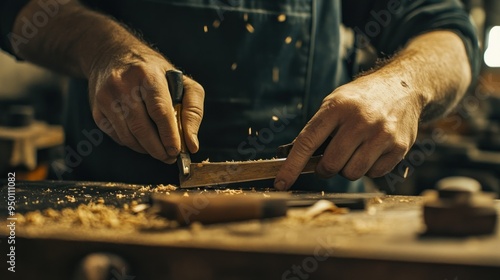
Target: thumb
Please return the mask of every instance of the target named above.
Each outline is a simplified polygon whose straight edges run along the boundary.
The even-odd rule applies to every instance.
[[[198,132],[203,116],[203,109],[204,99],[205,93],[203,88],[200,84],[193,80],[187,77],[184,77],[184,93],[182,107],[183,107],[181,119],[182,119],[182,128],[183,126],[185,140],[187,147],[191,153],[196,153],[199,149]]]

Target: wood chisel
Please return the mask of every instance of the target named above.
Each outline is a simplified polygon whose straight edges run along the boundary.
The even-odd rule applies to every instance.
[[[186,145],[183,131],[182,122],[182,102],[184,93],[183,80],[183,75],[181,71],[177,70],[168,70],[166,73],[166,77],[176,116],[177,124],[180,137],[181,141],[181,149],[177,161],[179,168],[180,173],[182,176],[186,176],[190,174],[190,169],[191,161],[189,152]]]

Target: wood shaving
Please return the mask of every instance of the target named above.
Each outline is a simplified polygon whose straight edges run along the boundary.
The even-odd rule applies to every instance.
[[[255,31],[254,27],[249,23],[247,23],[246,26],[247,31],[250,33],[254,33]]]
[[[178,187],[174,185],[170,184],[166,185],[160,184],[161,185],[157,185],[153,190],[153,192],[161,192],[174,191],[178,189]]]
[[[135,206],[130,209],[135,213],[137,213],[142,212],[150,207],[150,205],[146,204],[139,204]]]
[[[130,230],[135,230],[147,228],[162,228],[171,227],[172,225],[168,220],[147,213],[143,211],[136,213],[125,207],[121,209],[116,207],[102,204],[91,203],[87,204],[82,204],[75,208],[65,208],[59,211],[50,208],[42,211],[39,210],[26,213],[27,214],[16,214],[18,225],[28,226],[31,225],[45,227],[57,226],[70,228],[79,227],[96,229],[107,228]]]
[[[303,218],[306,220],[314,219],[316,217],[325,212],[331,212],[334,214],[345,214],[349,212],[347,208],[340,208],[336,206],[333,202],[326,200],[320,200],[315,203],[315,204],[308,208],[308,210],[304,213]]]
[[[243,194],[243,190],[239,190],[229,189],[221,190],[217,189],[214,191],[218,194],[231,195],[238,195]]]
[[[67,198],[68,202],[76,202],[76,200],[74,196],[70,195],[66,195],[65,197]]]

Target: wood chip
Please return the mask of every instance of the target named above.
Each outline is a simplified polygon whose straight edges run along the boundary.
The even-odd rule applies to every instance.
[[[278,15],[277,19],[279,22],[283,22],[286,21],[286,16],[285,14],[282,14]]]
[[[298,49],[302,47],[302,41],[301,40],[297,40],[295,44],[295,47]]]
[[[285,42],[286,44],[290,44],[292,41],[292,37],[289,36],[285,38]]]
[[[306,220],[314,219],[316,217],[325,212],[331,212],[335,214],[344,214],[348,213],[348,208],[340,208],[336,206],[333,202],[326,200],[320,200],[315,203],[315,204],[308,208],[308,210],[304,213],[303,218]]]
[[[208,27],[206,24],[203,28],[204,32],[207,33],[208,31]]]
[[[165,185],[161,184],[159,185],[157,185],[156,188],[153,189],[153,192],[163,192],[174,191],[178,189],[178,187],[174,185],[170,184]]]
[[[273,82],[277,83],[279,80],[279,69],[278,67],[274,67],[272,71],[272,78]]]
[[[250,33],[254,33],[255,30],[253,26],[249,23],[247,23],[246,26],[247,31]]]
[[[405,180],[407,178],[409,171],[409,167],[406,167],[403,177]]]

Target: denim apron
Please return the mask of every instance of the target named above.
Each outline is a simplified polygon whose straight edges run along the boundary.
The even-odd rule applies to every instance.
[[[86,1],[88,5],[111,15],[134,30],[161,52],[177,67],[204,86],[206,93],[204,118],[199,132],[200,152],[191,156],[194,163],[208,158],[212,161],[241,160],[250,160],[273,157],[277,146],[291,142],[318,108],[323,98],[338,86],[347,81],[345,66],[339,55],[340,1],[290,0],[204,0],[124,0],[102,1]],[[66,156],[66,170],[56,172],[57,177],[105,181],[122,181],[132,183],[178,183],[177,165],[166,165],[150,157],[117,145],[105,135],[100,142],[94,141],[91,152],[79,153],[78,146],[83,141],[89,142],[89,131],[96,129],[88,106],[87,81],[71,80],[66,128],[68,149],[75,151],[73,158]],[[333,180],[321,180],[310,174],[300,179],[296,185],[301,188],[345,191],[349,183],[338,176]],[[253,186],[272,187],[272,181],[249,184]],[[247,183],[235,186],[249,186]]]

